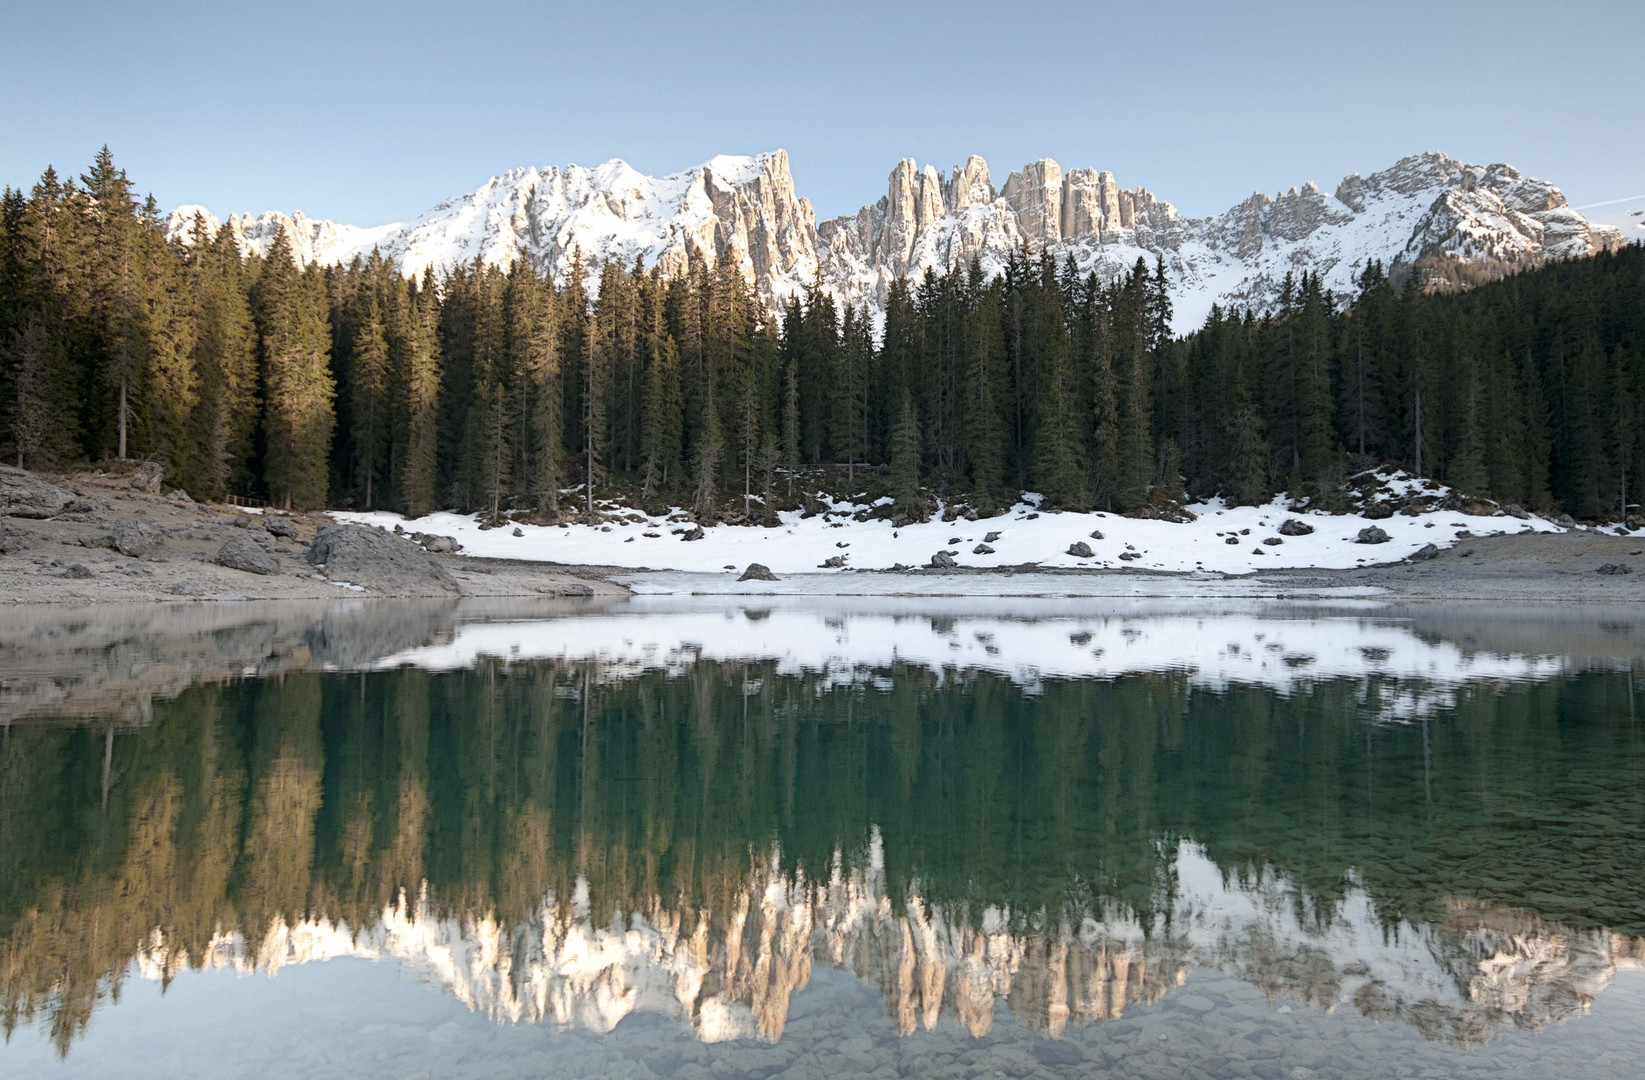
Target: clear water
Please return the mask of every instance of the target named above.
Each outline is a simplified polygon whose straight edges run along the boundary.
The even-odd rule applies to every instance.
[[[1645,632],[1632,613],[1222,607],[857,599],[847,602],[643,601],[568,609],[354,604],[313,611],[14,613],[0,627],[0,994],[4,1076],[786,1077],[887,1076],[1631,1076],[1645,1057],[1645,705],[1633,675]]]

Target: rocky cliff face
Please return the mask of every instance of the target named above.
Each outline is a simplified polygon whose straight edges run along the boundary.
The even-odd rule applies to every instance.
[[[1172,283],[1179,332],[1197,327],[1213,304],[1262,310],[1274,303],[1286,273],[1317,272],[1338,295],[1347,295],[1368,260],[1394,265],[1444,258],[1489,276],[1543,261],[1598,253],[1624,242],[1617,228],[1588,222],[1551,183],[1524,177],[1508,165],[1471,166],[1435,152],[1413,155],[1369,176],[1347,176],[1330,195],[1313,182],[1274,196],[1258,193],[1217,216],[1187,218],[1146,188],[1122,189],[1111,172],[1063,166],[1048,158],[1022,166],[996,190],[987,163],[975,155],[946,174],[907,158],[892,168],[884,197],[852,214],[817,223],[810,202],[797,194],[784,150],[754,157],[720,157],[681,173],[653,179],[616,160],[592,169],[575,166],[519,169],[494,178],[473,193],[446,201],[410,223],[361,228],[274,212],[219,221],[197,206],[178,207],[168,218],[168,235],[189,243],[197,218],[209,234],[228,227],[244,252],[266,252],[280,227],[288,231],[298,263],[343,264],[376,248],[410,274],[445,270],[475,260],[507,268],[520,260],[563,277],[580,256],[591,277],[605,260],[637,261],[677,274],[694,258],[712,265],[729,257],[772,306],[820,281],[838,300],[881,313],[892,280],[979,262],[986,275],[998,274],[1015,251],[1047,251],[1105,279],[1129,269],[1139,259],[1163,262]]]

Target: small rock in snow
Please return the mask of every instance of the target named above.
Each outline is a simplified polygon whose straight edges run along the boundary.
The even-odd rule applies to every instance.
[[[1379,544],[1388,542],[1391,538],[1384,530],[1377,526],[1369,526],[1359,531],[1354,542],[1361,544]]]
[[[1090,558],[1094,557],[1094,553],[1088,544],[1082,541],[1071,543],[1067,550],[1068,555],[1078,558]]]
[[[998,531],[989,531],[984,538],[983,543],[991,544],[1000,539],[1002,533]]]
[[[1315,531],[1313,526],[1293,518],[1285,521],[1279,526],[1278,531],[1282,536],[1299,536],[1310,535]]]
[[[774,581],[779,580],[766,565],[755,562],[747,566],[738,580],[743,581],[753,580]]]

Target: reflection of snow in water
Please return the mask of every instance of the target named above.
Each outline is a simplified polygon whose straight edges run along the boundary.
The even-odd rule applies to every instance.
[[[1354,884],[1328,914],[1308,909],[1291,882],[1270,870],[1229,875],[1192,842],[1179,845],[1172,868],[1177,891],[1147,924],[1124,911],[1018,912],[992,905],[977,913],[960,904],[927,904],[912,887],[900,904],[888,896],[882,846],[876,829],[861,866],[848,867],[840,853],[823,880],[781,871],[776,854],[734,889],[726,912],[683,913],[654,900],[645,910],[592,912],[583,880],[566,903],[550,895],[532,918],[511,927],[491,916],[437,915],[424,897],[386,907],[374,926],[355,928],[319,917],[289,925],[277,919],[259,942],[228,932],[213,941],[205,965],[276,975],[282,967],[347,956],[395,960],[406,974],[497,1020],[609,1031],[627,1015],[647,1013],[673,1017],[704,1041],[782,1037],[792,994],[804,988],[817,961],[876,985],[899,1031],[932,1030],[946,1014],[975,1036],[989,1031],[999,1001],[1037,1030],[1056,1037],[1070,1025],[1119,1018],[1132,1003],[1154,1001],[1184,982],[1192,967],[1218,968],[1281,998],[1329,1010],[1347,1002],[1372,1019],[1404,1019],[1431,1039],[1468,1044],[1484,1041],[1495,1024],[1537,1028],[1583,1011],[1619,968],[1639,967],[1645,940],[1551,925],[1523,913],[1458,904],[1446,924],[1385,923],[1368,893]],[[187,958],[166,953],[158,931],[137,969],[151,979],[179,969]]]
[[[1152,608],[1147,615],[1057,605],[1030,615],[1034,605],[1021,601],[1000,613],[884,603],[876,610],[781,602],[725,608],[723,599],[713,609],[638,604],[567,618],[461,624],[448,641],[398,652],[377,662],[384,669],[408,665],[441,671],[470,667],[481,659],[590,661],[609,666],[611,676],[623,677],[647,670],[681,673],[698,660],[772,662],[780,675],[814,674],[839,683],[867,681],[897,662],[942,671],[984,671],[1010,678],[1032,692],[1046,678],[1111,678],[1142,673],[1181,672],[1197,687],[1221,691],[1233,685],[1258,685],[1289,694],[1331,679],[1360,679],[1381,717],[1414,717],[1450,703],[1455,690],[1467,684],[1553,679],[1567,669],[1561,657],[1468,651],[1453,642],[1419,635],[1404,621],[1372,617],[1265,617],[1251,612],[1207,616]]]

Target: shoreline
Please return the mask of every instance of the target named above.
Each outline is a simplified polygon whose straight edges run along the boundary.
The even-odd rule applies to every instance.
[[[1243,572],[1125,567],[1013,565],[777,572],[775,581],[738,581],[743,567],[715,571],[642,568],[473,554],[427,554],[408,541],[404,549],[433,568],[422,576],[357,570],[358,581],[332,579],[306,559],[316,531],[353,515],[261,513],[133,489],[127,477],[80,474],[55,481],[7,469],[8,479],[20,476],[71,496],[82,509],[45,517],[0,517],[0,604],[17,606],[374,599],[626,597],[631,595],[1005,597],[1329,600],[1379,603],[1436,602],[1623,604],[1645,601],[1645,562],[1640,539],[1587,529],[1517,532],[1458,538],[1429,558],[1404,558],[1346,568],[1292,566]],[[224,542],[253,534],[278,567],[268,575],[231,569],[213,561]],[[135,556],[110,547],[110,529],[135,520],[157,537],[151,550]],[[256,527],[278,519],[280,536]],[[1628,572],[1600,573],[1603,566],[1627,566]]]

